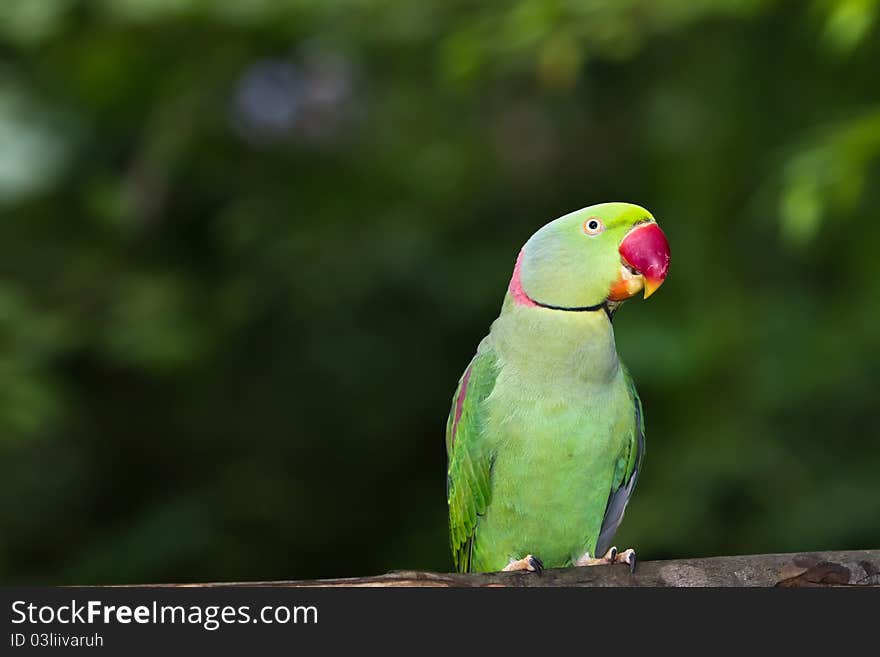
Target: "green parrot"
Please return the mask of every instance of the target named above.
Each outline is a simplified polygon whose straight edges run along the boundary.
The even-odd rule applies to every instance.
[[[643,290],[647,298],[661,285],[668,271],[670,255],[667,239],[648,210],[628,203],[605,203],[578,210],[546,224],[527,241],[519,254],[500,313],[458,383],[447,424],[447,491],[451,547],[458,572],[513,570],[540,571],[544,568],[624,563],[635,569],[635,551],[619,551],[610,545],[632,494],[644,454],[644,423],[641,404],[630,375],[617,356],[611,320],[619,303]]]

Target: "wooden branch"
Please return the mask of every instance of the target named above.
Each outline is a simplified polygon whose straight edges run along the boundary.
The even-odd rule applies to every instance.
[[[736,587],[809,587],[880,586],[880,550],[850,551],[734,556],[646,562],[639,564],[636,572],[631,574],[625,565],[613,565],[547,570],[540,574],[519,572],[513,573],[446,574],[418,571],[399,571],[377,576],[336,579],[241,583],[167,584],[159,586],[212,587],[245,586],[276,587],[554,587],[558,586],[637,587]]]

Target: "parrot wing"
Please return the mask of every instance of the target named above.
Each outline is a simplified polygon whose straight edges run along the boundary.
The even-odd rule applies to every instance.
[[[486,420],[483,402],[493,390],[497,376],[496,359],[489,349],[479,351],[462,376],[452,402],[452,407],[447,424],[446,441],[448,461],[447,484],[447,498],[449,509],[450,541],[456,568],[460,572],[469,572],[471,565],[471,555],[477,528],[478,517],[484,514],[491,498],[490,477],[493,457],[484,428]]]
[[[624,375],[631,393],[634,416],[634,427],[628,449],[626,466],[623,470],[622,475],[613,482],[598,540],[597,539],[596,555],[603,555],[609,548],[616,532],[623,518],[626,506],[634,489],[645,451],[644,422],[641,402],[632,379],[628,371],[624,367]]]

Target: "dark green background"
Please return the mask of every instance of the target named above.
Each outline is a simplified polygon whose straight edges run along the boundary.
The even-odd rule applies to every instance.
[[[94,583],[274,579],[354,575],[403,568],[450,569],[446,532],[444,426],[455,383],[498,310],[519,246],[542,224],[573,209],[610,199],[637,202],[655,213],[673,245],[672,273],[655,298],[628,303],[616,316],[617,348],[635,376],[646,410],[649,453],[618,541],[648,558],[880,546],[880,442],[876,426],[880,333],[880,83],[879,3],[869,0],[799,2],[680,0],[466,2],[118,0],[7,0],[0,7],[0,580],[6,583]]]

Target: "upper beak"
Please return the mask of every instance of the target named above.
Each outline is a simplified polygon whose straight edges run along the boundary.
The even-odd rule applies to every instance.
[[[644,297],[648,298],[658,289],[665,279],[668,271],[670,259],[670,250],[668,242],[664,233],[654,221],[648,221],[637,225],[629,231],[620,244],[619,252],[624,262],[644,277]]]

